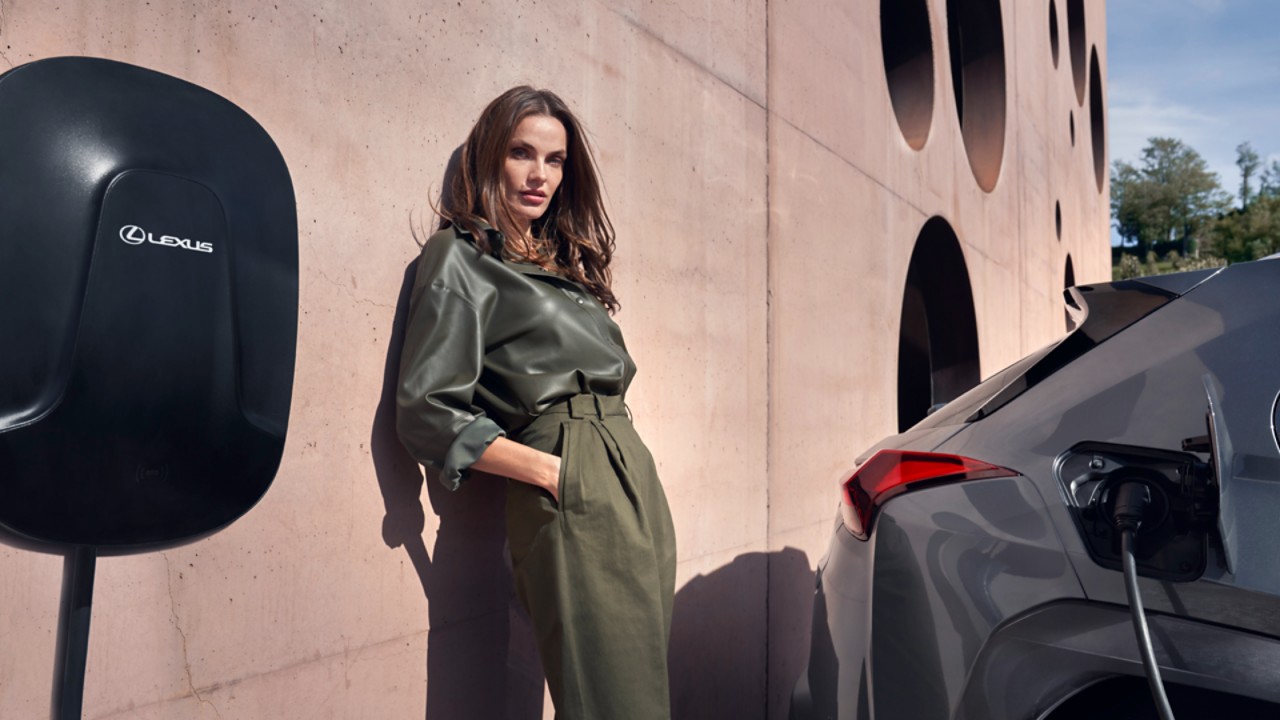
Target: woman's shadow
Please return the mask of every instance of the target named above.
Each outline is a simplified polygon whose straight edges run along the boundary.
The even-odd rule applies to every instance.
[[[382,538],[389,548],[404,548],[421,582],[428,609],[426,720],[471,720],[475,718],[506,718],[510,720],[535,720],[542,717],[543,676],[531,627],[514,600],[504,526],[505,481],[477,473],[456,492],[447,491],[429,471],[426,475],[400,443],[395,428],[396,408],[395,397],[408,307],[417,264],[416,258],[405,269],[386,358],[382,391],[372,424],[370,444],[376,474],[386,511],[382,525]],[[438,517],[434,548],[428,553],[424,539],[425,509],[420,496],[425,485],[431,509]]]

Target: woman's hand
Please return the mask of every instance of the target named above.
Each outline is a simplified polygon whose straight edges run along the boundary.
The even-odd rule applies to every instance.
[[[500,436],[493,441],[477,461],[472,465],[473,469],[483,472],[506,477],[545,489],[559,505],[559,481],[561,466],[561,458],[555,455],[543,452]]]

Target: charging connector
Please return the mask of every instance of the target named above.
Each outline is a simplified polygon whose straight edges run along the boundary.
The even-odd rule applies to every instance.
[[[1116,489],[1112,515],[1113,521],[1121,533],[1121,551],[1124,580],[1140,654],[1155,704],[1162,720],[1173,720],[1174,716],[1165,691],[1155,656],[1138,586],[1135,553],[1136,537],[1152,505],[1151,489],[1145,482],[1134,480],[1123,480]]]
[[[1079,442],[1056,459],[1054,472],[1065,493],[1067,504],[1091,559],[1102,567],[1122,572],[1140,656],[1160,719],[1172,720],[1173,716],[1158,668],[1138,586],[1138,575],[1166,582],[1191,582],[1202,578],[1209,564],[1210,538],[1218,524],[1220,506],[1213,468],[1191,452],[1205,452],[1214,446],[1205,436],[1184,440],[1182,451],[1090,441]]]
[[[1137,481],[1123,481],[1116,490],[1113,506],[1112,518],[1117,528],[1123,531],[1130,530],[1136,534],[1147,517],[1148,511],[1152,504],[1151,488],[1145,482]]]

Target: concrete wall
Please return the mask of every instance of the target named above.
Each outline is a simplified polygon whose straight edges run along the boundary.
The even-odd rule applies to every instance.
[[[248,110],[274,136],[294,174],[300,230],[301,310],[292,424],[281,471],[264,500],[241,520],[209,539],[167,552],[99,560],[85,703],[88,718],[535,718],[544,716],[540,669],[504,567],[499,483],[476,482],[453,495],[439,489],[398,448],[388,414],[407,268],[417,254],[413,229],[428,226],[446,162],[487,100],[517,82],[554,87],[580,112],[594,136],[619,237],[616,288],[625,308],[618,318],[642,371],[628,400],[663,472],[678,529],[680,559],[673,645],[673,696],[678,718],[781,718],[806,653],[813,568],[824,552],[836,501],[834,481],[860,451],[897,427],[898,335],[905,280],[916,237],[929,217],[944,217],[959,240],[972,290],[984,376],[1063,332],[1061,286],[1068,254],[1079,282],[1108,277],[1106,186],[1096,184],[1088,93],[1078,102],[1070,62],[1066,0],[1001,1],[1007,108],[997,176],[982,189],[965,152],[951,80],[945,0],[926,0],[933,56],[927,140],[914,150],[899,127],[887,89],[878,1],[738,0],[553,2],[207,2],[3,0],[0,4],[0,70],[44,57],[87,54],[143,65],[209,87]],[[0,547],[0,718],[48,716],[61,559]],[[1082,40],[1106,68],[1104,0],[1079,0],[1087,18]],[[1049,39],[1049,5],[1058,17],[1061,56],[1055,69]],[[1054,202],[1061,203],[1061,239],[1055,231]]]
[[[1068,47],[1067,2],[1056,0],[1060,57],[1055,70],[1050,42],[1049,0],[1002,2],[1006,113],[999,174],[990,193],[980,187],[965,150],[953,86],[945,0],[928,1],[932,47],[932,110],[927,140],[919,151],[908,145],[890,100],[882,51],[879,2],[822,3],[820,10],[805,0],[772,0],[769,25],[770,279],[769,548],[800,548],[812,564],[824,553],[836,501],[835,487],[858,453],[897,429],[898,337],[906,276],[917,237],[930,217],[943,217],[959,239],[973,293],[981,371],[983,378],[1064,333],[1063,278],[1068,255],[1078,282],[1107,280],[1108,187],[1097,188],[1087,106],[1076,100]],[[808,616],[800,610],[810,599],[795,593],[800,573],[778,566],[770,575],[770,718],[784,717],[789,684],[803,666]],[[1086,47],[1096,46],[1105,68],[1105,4],[1086,1]],[[1062,207],[1061,239],[1055,227],[1055,201]],[[1072,145],[1068,113],[1074,113],[1077,137]]]

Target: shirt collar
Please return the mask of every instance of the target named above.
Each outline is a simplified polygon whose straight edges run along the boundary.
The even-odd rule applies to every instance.
[[[545,269],[537,264],[515,261],[506,258],[503,250],[505,246],[505,236],[499,231],[482,218],[477,218],[476,222],[480,230],[485,233],[490,246],[490,254],[504,264],[523,274],[528,275],[547,277],[569,282],[573,282],[562,275]],[[471,232],[459,224],[454,224],[456,233],[474,243],[474,238]]]

